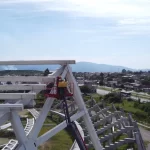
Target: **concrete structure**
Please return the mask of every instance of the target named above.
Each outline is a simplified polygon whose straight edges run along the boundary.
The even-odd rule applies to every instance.
[[[11,150],[15,149],[16,145],[17,147],[18,141],[16,140],[11,139],[8,144],[7,144],[1,149],[4,150]]]
[[[112,106],[107,107],[106,108],[104,103],[96,103],[96,102],[91,96],[91,100],[87,101],[85,105],[89,108],[88,111],[89,113],[100,141],[102,143],[103,147],[104,150],[115,150],[119,147],[126,144],[130,144],[131,145],[130,149],[134,149],[134,144],[136,144],[138,148],[138,150],[145,150],[144,143],[142,138],[138,127],[137,124],[132,118],[131,114],[130,114],[126,117],[124,112],[123,110],[117,111],[114,105],[112,103]],[[79,121],[80,127],[84,133],[84,138],[88,148],[92,148],[94,144],[92,144],[85,125],[83,120],[81,118]],[[50,111],[53,113],[58,114],[60,117],[62,114],[55,111]],[[74,108],[78,108],[76,107],[72,107],[73,109],[70,109],[70,113],[75,112]],[[74,150],[74,144],[73,144],[70,150]],[[56,107],[55,105],[53,108],[57,109],[58,103]],[[123,136],[123,138],[119,140],[118,136],[119,137],[120,137]],[[70,104],[75,106],[75,103]],[[78,147],[77,150],[79,150]]]
[[[0,125],[0,130],[3,130],[9,128],[11,125],[11,123],[6,123],[8,124],[5,124],[1,126]]]
[[[11,139],[2,149],[3,150],[13,150],[17,147],[18,143],[18,141],[16,140]],[[28,135],[31,131],[34,125],[34,119],[32,118],[33,119],[28,119],[27,117],[27,122],[25,127],[24,130],[27,137]]]
[[[0,85],[0,91],[13,91],[11,90],[15,91],[24,90],[22,91],[29,90],[30,91],[43,90],[41,89],[45,90],[46,88],[46,84],[16,84],[14,85]]]
[[[10,121],[13,129],[16,136],[16,140],[10,140],[8,144],[2,150],[11,150],[15,149],[20,150],[37,150],[38,146],[42,144],[67,126],[66,121],[62,122],[52,129],[48,131],[44,134],[40,136],[38,136],[48,114],[52,107],[55,98],[51,97],[47,97],[43,107],[39,113],[34,109],[27,110],[33,115],[35,119],[27,119],[27,123],[25,129],[23,127],[19,116],[17,112],[23,110],[25,105],[26,106],[36,98],[36,94],[37,94],[44,89],[46,84],[47,86],[50,82],[54,82],[54,86],[56,83],[56,78],[59,76],[66,79],[69,83],[73,83],[74,87],[74,91],[73,95],[74,101],[68,105],[72,121],[78,120],[79,124],[83,129],[84,133],[83,135],[88,148],[94,147],[95,150],[103,150],[101,149],[110,150],[114,150],[123,145],[130,143],[137,144],[138,150],[145,150],[144,144],[141,136],[140,132],[136,123],[132,118],[130,113],[127,118],[122,110],[118,111],[114,106],[105,107],[105,103],[96,103],[94,99],[91,96],[91,100],[87,101],[85,105],[79,88],[73,76],[69,63],[73,64],[76,61],[65,61],[4,61],[0,62],[0,65],[27,65],[32,64],[30,65],[56,64],[60,64],[61,66],[57,71],[53,73],[46,77],[38,76],[39,77],[33,76],[28,77],[18,76],[6,76],[0,77],[0,81],[5,82],[9,81],[14,82],[28,82],[30,83],[35,82],[39,83],[35,85],[28,84],[30,92],[28,93],[9,93],[9,90],[18,90],[19,86],[23,91],[27,89],[27,87],[23,85],[19,85],[11,84],[10,87],[4,85],[5,87],[0,86],[0,89],[8,91],[8,93],[0,93],[0,99],[7,100],[8,103],[11,101],[15,101],[15,104],[0,104],[0,126],[4,124],[6,121]],[[120,135],[125,135],[126,137],[120,140],[113,140]],[[55,86],[51,89],[50,93],[56,93]],[[62,114],[61,112],[57,112],[58,114]],[[55,105],[54,108],[58,108]],[[77,146],[74,147],[78,148]]]

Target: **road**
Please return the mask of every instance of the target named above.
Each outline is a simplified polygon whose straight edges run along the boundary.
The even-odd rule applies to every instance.
[[[110,93],[110,91],[99,89],[97,89],[97,93],[101,95],[105,95],[109,93]],[[141,102],[150,102],[150,100],[142,98],[140,98]],[[132,99],[137,100],[138,100],[138,98],[134,96],[131,96]]]
[[[149,99],[141,98],[140,97],[141,102],[150,102],[150,100]],[[134,96],[131,96],[132,99],[137,100],[138,100],[138,98]]]
[[[145,128],[139,127],[142,137],[144,141],[149,141],[150,143],[150,131],[143,129]],[[150,150],[150,144],[148,144],[147,150]]]
[[[109,91],[104,90],[100,89],[97,89],[97,93],[101,95],[105,95],[111,92]]]

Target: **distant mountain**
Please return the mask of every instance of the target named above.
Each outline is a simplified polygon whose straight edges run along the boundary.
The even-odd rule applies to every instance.
[[[129,68],[121,66],[116,66],[104,64],[99,64],[88,62],[79,62],[75,65],[72,65],[72,69],[73,71],[82,72],[121,72],[123,68],[124,69],[134,71],[134,69]]]
[[[121,72],[123,68],[124,69],[134,71],[136,71],[136,69],[132,69],[127,67],[119,66],[110,65],[104,64],[99,64],[88,62],[77,62],[76,64],[72,65],[71,66],[73,71],[76,72]],[[21,65],[23,66],[19,65],[13,66],[14,65],[10,66],[0,66],[0,70],[38,70],[43,71],[47,68],[52,71],[55,70],[61,66],[59,65]]]

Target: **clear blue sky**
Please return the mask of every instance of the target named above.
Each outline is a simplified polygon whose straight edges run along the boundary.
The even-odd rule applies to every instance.
[[[98,63],[126,66],[131,68],[140,69],[150,68],[150,0],[0,0],[0,51],[1,60],[41,59],[74,59],[77,61],[86,61]]]

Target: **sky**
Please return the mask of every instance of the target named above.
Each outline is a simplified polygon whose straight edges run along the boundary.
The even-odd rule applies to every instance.
[[[0,0],[0,52],[1,60],[23,60],[62,59],[60,60],[71,59],[78,61],[76,62],[83,61],[92,62],[102,64],[107,64],[123,66],[136,69],[150,69],[150,60],[149,62],[150,54],[150,0]]]

